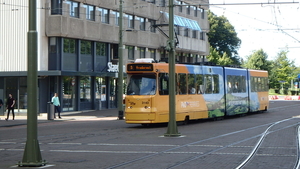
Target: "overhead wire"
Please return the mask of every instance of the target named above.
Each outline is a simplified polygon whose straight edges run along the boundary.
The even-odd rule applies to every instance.
[[[293,28],[295,29],[289,28],[285,28],[278,23],[277,18],[277,16],[274,12],[275,22],[275,23],[270,22],[255,18],[245,15],[241,14],[240,13],[231,11],[226,8],[217,6],[214,6],[214,7],[222,9],[224,11],[222,12],[224,15],[225,11],[230,12],[237,15],[251,19],[257,21],[267,24],[272,25],[270,26],[275,26],[278,32],[281,32],[287,35],[288,36],[292,37],[293,39],[299,42],[299,40],[289,34],[285,31],[283,30],[287,30],[296,31],[300,29],[300,28]],[[269,30],[271,29],[262,29],[252,28],[255,30],[260,31]],[[245,30],[241,30],[243,31],[247,31],[249,29],[243,29]]]

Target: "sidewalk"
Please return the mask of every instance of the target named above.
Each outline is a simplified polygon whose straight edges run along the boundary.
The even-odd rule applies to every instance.
[[[61,115],[62,119],[57,118],[52,120],[48,120],[48,115],[47,113],[43,113],[37,116],[38,118],[38,123],[43,123],[57,121],[61,121],[80,120],[94,120],[98,119],[103,120],[118,120],[118,109],[103,109],[105,110],[100,110],[94,111],[96,110],[86,111],[66,112],[62,112]],[[27,123],[27,115],[17,115],[15,116],[15,120],[12,120],[12,115],[10,112],[10,116],[7,122],[5,119],[6,118],[6,114],[5,112],[5,116],[0,116],[0,127],[9,127],[22,125],[26,125]]]

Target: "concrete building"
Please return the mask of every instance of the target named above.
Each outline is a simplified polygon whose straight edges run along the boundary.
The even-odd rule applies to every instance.
[[[58,92],[63,111],[74,111],[115,108],[117,104],[117,86],[119,30],[119,0],[38,0],[37,5],[38,56],[38,106],[39,113],[47,112],[47,102],[51,100],[53,93]],[[0,99],[5,100],[10,92],[17,101],[15,112],[27,112],[27,44],[28,20],[28,0],[11,0],[0,3]],[[124,65],[138,58],[153,58],[157,60],[166,60],[168,56],[166,45],[168,38],[168,23],[169,19],[168,6],[168,0],[125,0],[123,4],[123,61]],[[207,55],[209,51],[208,39],[206,35],[209,29],[207,14],[208,6],[199,6],[199,4],[209,4],[208,0],[190,1],[174,1],[174,16],[176,39],[176,59],[180,62],[199,62],[203,56]],[[3,109],[0,109],[0,114],[3,114]]]

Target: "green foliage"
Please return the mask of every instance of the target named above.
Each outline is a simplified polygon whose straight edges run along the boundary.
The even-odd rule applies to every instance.
[[[297,73],[296,69],[297,69],[294,64],[294,61],[290,61],[287,57],[287,55],[288,51],[283,51],[285,50],[278,52],[277,56],[274,61],[271,62],[271,64],[270,68],[272,69],[269,73],[270,88],[277,88],[277,89],[282,87],[284,88],[288,88],[291,81],[297,78]]]
[[[262,50],[264,49],[259,49],[261,50],[253,51],[253,53],[249,56],[247,57],[247,61],[245,61],[244,65],[243,63],[243,67],[250,68],[248,69],[264,70],[269,71],[271,67],[271,63],[272,62],[268,61],[268,55]]]
[[[241,41],[237,36],[237,34],[234,28],[230,23],[225,16],[221,16],[219,17],[210,11],[208,13],[208,19],[210,23],[210,30],[208,34],[208,38],[210,45],[220,53],[223,57],[225,53],[233,62],[233,64],[240,65],[240,63],[237,51],[240,46],[241,42]]]
[[[221,56],[217,50],[212,47],[210,47],[210,54],[207,56],[206,57],[210,63],[211,62],[216,63],[216,65],[221,65],[225,66],[227,65],[231,65],[235,62],[226,54],[228,53],[225,53]]]

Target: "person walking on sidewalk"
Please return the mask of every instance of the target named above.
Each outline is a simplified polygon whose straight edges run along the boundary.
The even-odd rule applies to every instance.
[[[1,98],[0,101],[0,110],[3,104],[3,102]]]
[[[60,107],[60,103],[59,98],[57,93],[54,93],[54,96],[52,97],[52,101],[51,101],[55,107],[54,118],[56,118],[55,114],[57,111],[58,115],[58,116],[61,120],[60,111],[61,113]]]
[[[12,111],[13,119],[14,121],[15,116],[14,112],[15,100],[12,95],[13,94],[9,94],[9,96],[6,103],[6,109],[8,110],[7,117],[5,120],[7,121],[9,118],[10,111]]]

